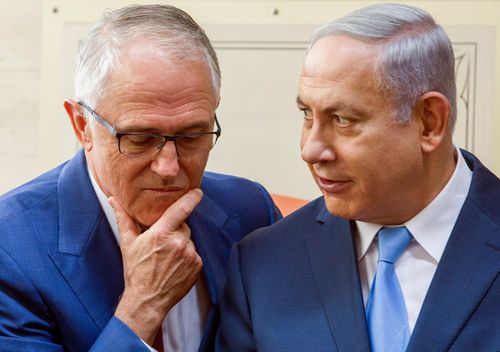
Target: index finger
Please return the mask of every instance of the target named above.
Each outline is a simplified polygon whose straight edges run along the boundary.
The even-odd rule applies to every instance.
[[[200,203],[203,193],[199,188],[190,190],[176,201],[168,208],[165,211],[159,219],[151,228],[154,229],[169,232],[177,230],[182,225],[189,216],[195,207]]]

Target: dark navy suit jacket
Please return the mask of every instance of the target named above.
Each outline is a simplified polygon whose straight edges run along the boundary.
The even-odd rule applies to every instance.
[[[229,263],[228,285],[222,303],[222,317],[216,350],[236,352],[244,351],[301,352],[340,351],[344,352],[369,351],[369,345],[363,300],[353,239],[353,223],[331,215],[326,210],[323,199],[319,198],[272,226],[259,230],[243,239],[233,250]],[[433,351],[500,351],[500,280],[498,276],[500,265],[500,181],[469,153],[463,152],[468,165],[473,172],[471,188],[447,244],[423,304],[407,350],[412,352]]]
[[[119,320],[112,316],[124,287],[121,253],[91,184],[87,171],[84,154],[80,151],[72,160],[18,188],[0,198],[0,351],[30,352],[57,351],[149,351],[138,337]],[[232,244],[251,231],[274,222],[280,216],[268,194],[259,184],[239,178],[210,173],[205,173],[202,184],[204,198],[188,219],[194,241],[203,261],[203,273],[213,306],[209,312],[200,351],[212,351],[219,320],[219,298],[226,280],[226,260]]]

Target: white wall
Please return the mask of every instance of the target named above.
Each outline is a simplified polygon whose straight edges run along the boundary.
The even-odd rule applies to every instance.
[[[39,134],[38,125],[39,121],[40,73],[42,0],[2,0],[0,4],[0,171],[0,194],[34,177],[37,173]]]

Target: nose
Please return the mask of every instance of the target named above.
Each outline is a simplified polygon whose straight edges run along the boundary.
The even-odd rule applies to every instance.
[[[304,161],[309,164],[315,164],[321,162],[335,161],[336,155],[333,146],[333,138],[327,129],[318,125],[311,128],[312,129],[303,128],[301,139],[301,156]]]
[[[164,145],[162,149],[155,154],[151,163],[151,168],[153,172],[154,172],[163,178],[169,178],[177,176],[179,169],[179,165],[177,152],[175,143],[172,141],[167,141]]]

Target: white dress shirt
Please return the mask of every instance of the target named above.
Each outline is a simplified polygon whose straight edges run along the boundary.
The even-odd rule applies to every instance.
[[[167,314],[162,323],[163,343],[165,352],[197,352],[203,335],[207,314],[211,304],[206,285],[202,277],[200,278],[193,288]],[[120,237],[115,212],[107,200],[107,198],[96,182],[89,168],[87,167],[93,187],[112,230],[118,244]],[[156,352],[156,350],[145,343],[145,344],[151,351]]]
[[[459,150],[455,149],[458,155],[456,169],[446,185],[430,204],[414,217],[405,223],[397,226],[406,226],[413,237],[409,245],[395,264],[395,269],[407,307],[410,331],[412,333],[423,302],[441,257],[469,190],[472,178],[472,174]],[[373,279],[377,269],[378,249],[376,234],[384,225],[356,221],[358,233],[356,249],[365,308]]]

